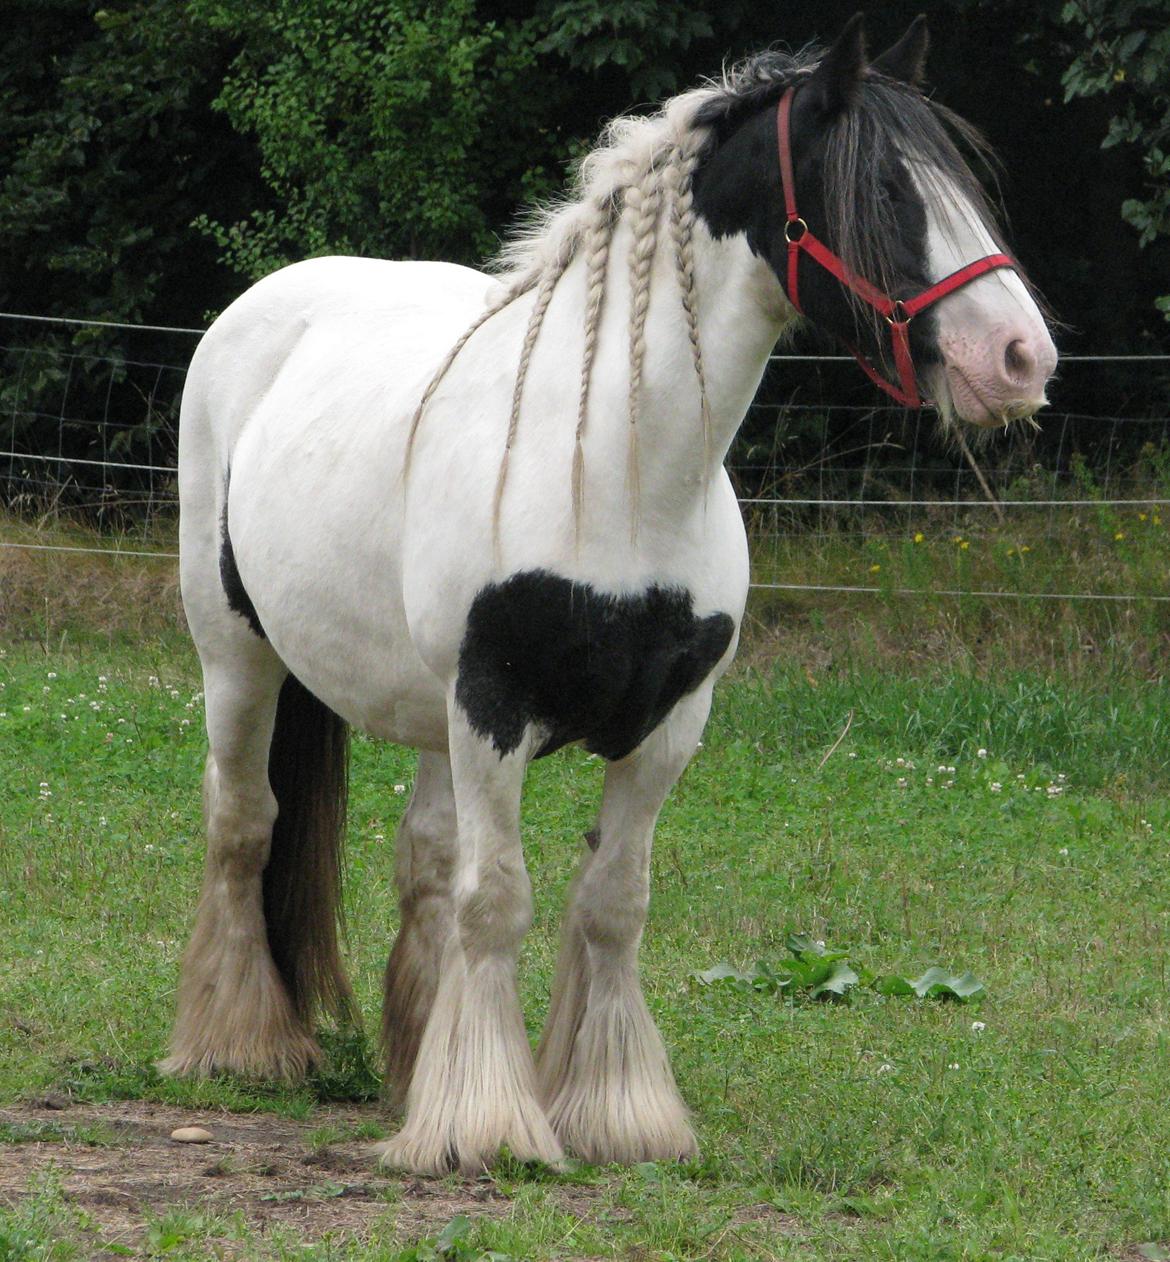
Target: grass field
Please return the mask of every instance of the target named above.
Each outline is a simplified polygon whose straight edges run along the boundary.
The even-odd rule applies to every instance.
[[[179,957],[200,876],[198,781],[204,749],[198,675],[187,643],[132,610],[133,624],[86,637],[73,614],[30,604],[0,659],[0,926],[0,1259],[116,1257],[346,1259],[511,1258],[1019,1260],[1170,1257],[1170,1157],[1166,862],[1170,844],[1170,700],[1146,627],[1095,631],[1093,657],[1055,621],[1049,659],[958,648],[1003,627],[1007,646],[1028,641],[1006,613],[962,613],[905,631],[905,653],[892,651],[901,614],[856,608],[849,618],[769,606],[768,623],[800,622],[778,664],[741,670],[721,687],[704,747],[665,809],[657,836],[651,914],[642,956],[647,993],[695,1120],[704,1155],[693,1165],[542,1172],[509,1167],[480,1182],[407,1180],[372,1169],[361,1146],[391,1128],[373,1098],[372,1041],[336,1036],[331,1071],[299,1092],[226,1081],[187,1085],[158,1079],[151,1066],[165,1047]],[[380,973],[393,933],[392,836],[413,776],[411,754],[358,739],[354,748],[347,907],[350,965],[369,1031],[376,1028]],[[600,765],[573,750],[533,766],[523,817],[538,914],[522,958],[523,1005],[534,1037],[544,1016],[562,896],[599,796]],[[975,974],[986,993],[968,1004],[881,995],[861,985],[840,1003],[691,978],[714,964],[782,966],[794,930],[844,949],[856,971],[915,977],[932,964]],[[221,1139],[195,1157],[164,1140],[177,1119],[205,1122]],[[776,645],[762,632],[745,656],[762,664]],[[144,604],[174,599],[163,575]],[[1126,650],[1141,629],[1145,652]]]

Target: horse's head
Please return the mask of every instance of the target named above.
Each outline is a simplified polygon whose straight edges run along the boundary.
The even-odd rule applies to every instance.
[[[815,64],[798,66],[763,55],[699,110],[697,121],[713,126],[717,148],[696,176],[696,210],[716,235],[744,232],[751,248],[771,265],[793,307],[851,348],[882,387],[912,407],[929,397],[944,415],[988,427],[1032,414],[1046,403],[1045,386],[1056,365],[1056,350],[1036,301],[1014,260],[1005,253],[987,199],[951,136],[952,132],[979,154],[986,151],[975,131],[917,90],[927,43],[925,23],[919,18],[896,46],[870,64],[866,57],[860,16]]]

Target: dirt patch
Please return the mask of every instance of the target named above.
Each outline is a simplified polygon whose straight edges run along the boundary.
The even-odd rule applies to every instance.
[[[247,1240],[235,1240],[234,1219],[244,1220],[252,1239],[284,1231],[309,1244],[327,1237],[363,1241],[376,1226],[381,1239],[390,1233],[403,1244],[436,1235],[456,1216],[503,1218],[512,1212],[512,1199],[491,1177],[424,1179],[381,1171],[368,1135],[381,1133],[386,1113],[376,1105],[317,1109],[309,1122],[215,1110],[199,1112],[141,1100],[88,1105],[55,1093],[0,1110],[0,1208],[14,1206],[37,1188],[37,1175],[52,1169],[68,1205],[84,1214],[107,1249],[95,1255],[104,1259],[149,1245],[152,1227],[174,1210],[226,1219],[223,1234],[215,1233],[216,1257],[254,1257]],[[614,1178],[588,1184],[552,1181],[539,1185],[549,1207],[576,1219],[611,1225],[630,1224],[637,1215],[616,1201]],[[722,1242],[802,1234],[799,1222],[768,1204],[748,1203],[737,1208],[710,1243],[712,1254]],[[174,1129],[202,1126],[214,1137],[207,1143],[179,1143],[170,1138]]]
[[[215,1215],[241,1214],[251,1229],[262,1234],[283,1225],[309,1243],[331,1233],[361,1238],[375,1220],[390,1216],[395,1232],[407,1241],[435,1234],[456,1215],[500,1216],[511,1204],[492,1181],[423,1180],[379,1171],[368,1139],[343,1138],[384,1119],[376,1107],[319,1110],[305,1124],[263,1114],[200,1113],[147,1102],[61,1105],[56,1101],[0,1108],[0,1124],[30,1139],[0,1144],[0,1205],[12,1206],[27,1195],[38,1171],[55,1167],[67,1200],[95,1221],[105,1242],[134,1248],[152,1223],[177,1207]],[[565,1211],[583,1213],[604,1189],[548,1185],[549,1196]],[[194,1125],[205,1127],[214,1137],[208,1144],[185,1144],[170,1140],[173,1129]],[[320,1141],[326,1129],[344,1137],[331,1142]]]

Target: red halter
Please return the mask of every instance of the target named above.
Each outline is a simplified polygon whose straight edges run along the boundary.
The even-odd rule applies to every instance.
[[[890,327],[894,359],[900,381],[900,388],[884,378],[862,354],[853,347],[848,348],[872,381],[904,406],[917,409],[924,405],[918,391],[909,338],[909,323],[912,318],[944,297],[991,270],[1016,267],[1015,261],[1004,253],[993,253],[966,265],[909,299],[894,300],[848,268],[841,258],[828,249],[811,231],[797,212],[790,137],[790,114],[795,88],[789,88],[779,102],[777,113],[779,164],[787,217],[785,236],[787,243],[787,296],[797,311],[803,313],[798,294],[799,257],[804,252],[885,317]]]

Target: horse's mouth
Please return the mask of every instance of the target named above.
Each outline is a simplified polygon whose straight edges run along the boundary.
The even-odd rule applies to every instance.
[[[978,388],[960,366],[952,362],[946,364],[941,375],[945,381],[952,411],[959,419],[981,428],[993,428],[1006,427],[1014,421],[1030,418],[1047,404],[1047,397],[1043,392],[1037,400],[1014,397],[994,401]]]

